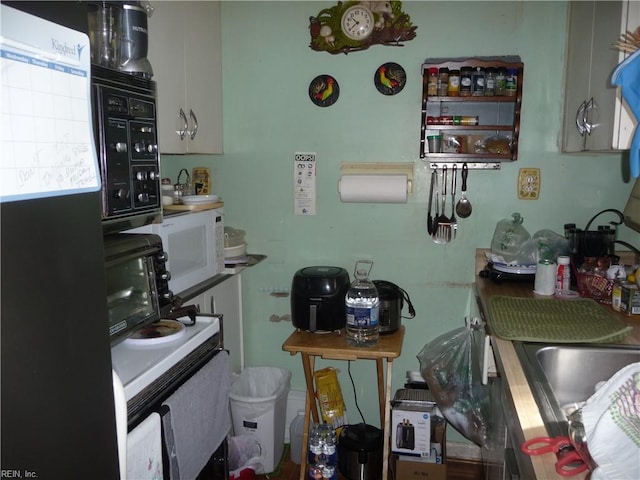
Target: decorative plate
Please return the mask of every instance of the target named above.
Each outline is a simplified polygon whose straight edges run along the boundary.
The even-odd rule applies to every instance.
[[[337,81],[331,75],[319,75],[313,79],[309,86],[309,96],[311,100],[316,106],[323,107],[327,107],[333,105],[337,100],[339,96],[339,86]]]
[[[133,333],[125,342],[134,345],[156,345],[171,342],[181,337],[185,334],[185,325],[179,321],[162,319],[142,328]]]
[[[379,92],[385,95],[394,95],[400,92],[404,88],[406,81],[406,73],[403,67],[393,62],[389,62],[382,65],[377,69],[374,75],[374,84]]]

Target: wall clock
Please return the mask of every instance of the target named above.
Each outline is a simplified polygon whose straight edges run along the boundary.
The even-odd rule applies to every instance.
[[[324,51],[334,54],[365,50],[374,45],[402,46],[402,42],[412,40],[416,35],[417,26],[413,25],[408,14],[402,11],[402,1],[339,1],[335,6],[321,10],[316,16],[309,16],[309,27],[311,39],[310,48],[316,51]]]
[[[365,40],[373,33],[374,27],[374,17],[372,12],[365,6],[358,4],[346,9],[342,15],[341,20],[341,27],[342,31],[346,37],[352,40]]]

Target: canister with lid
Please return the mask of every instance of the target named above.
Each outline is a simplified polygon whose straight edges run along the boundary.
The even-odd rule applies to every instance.
[[[462,67],[460,71],[460,91],[459,96],[472,96],[472,74],[473,70],[472,67]]]
[[[448,96],[459,96],[460,86],[460,70],[453,69],[449,71],[448,89],[447,92]]]

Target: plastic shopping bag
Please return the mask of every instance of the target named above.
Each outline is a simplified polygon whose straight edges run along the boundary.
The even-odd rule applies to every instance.
[[[457,329],[442,335],[424,346],[417,357],[420,363],[420,371],[434,397],[438,406],[449,423],[468,439],[482,447],[487,447],[487,422],[490,409],[488,388],[482,384],[481,365],[480,359],[484,343],[484,330],[476,325]]]

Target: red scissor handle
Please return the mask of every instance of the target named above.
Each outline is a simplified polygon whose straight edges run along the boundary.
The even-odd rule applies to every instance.
[[[572,450],[560,454],[555,466],[556,471],[559,475],[567,477],[572,476],[585,471],[589,468],[576,451]]]
[[[547,453],[556,453],[561,449],[568,446],[571,446],[571,442],[568,437],[561,436],[557,437],[536,437],[524,442],[521,446],[522,452],[528,455],[539,455]]]

